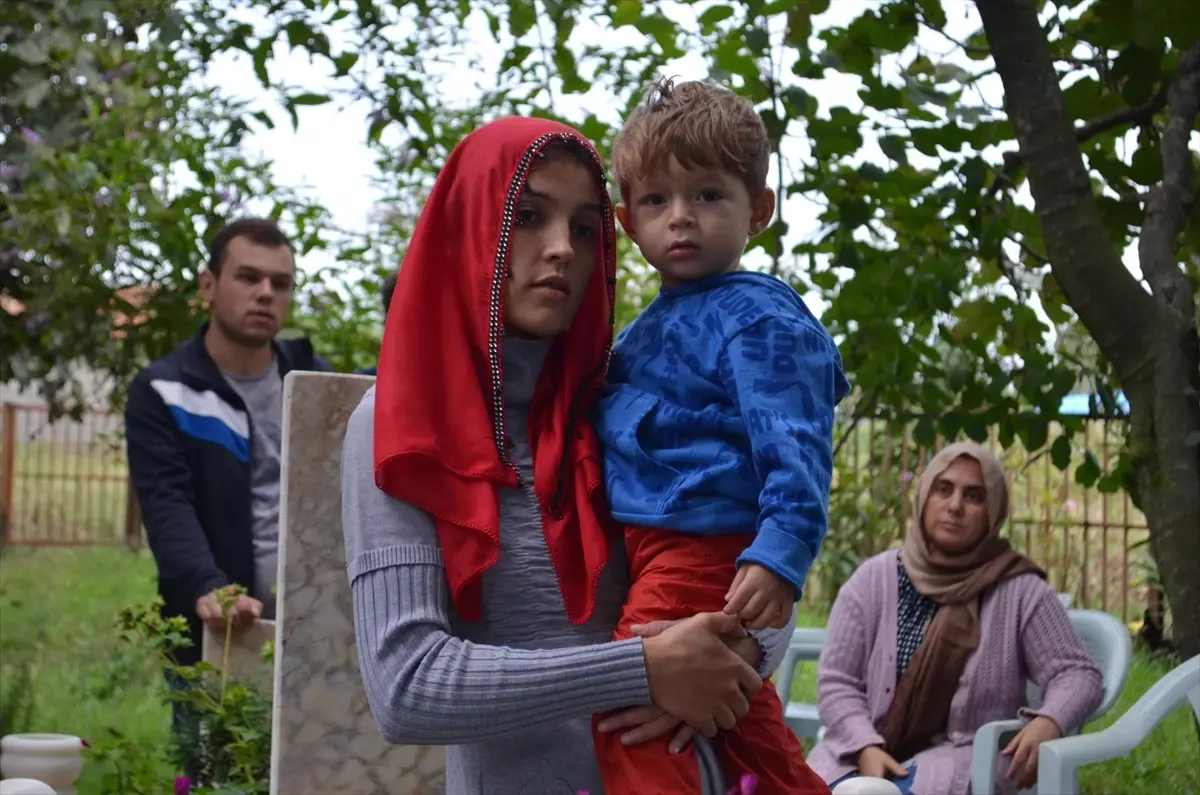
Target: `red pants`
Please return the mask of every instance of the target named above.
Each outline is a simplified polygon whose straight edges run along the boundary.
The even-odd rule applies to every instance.
[[[631,527],[625,533],[632,585],[613,639],[631,638],[630,626],[654,621],[686,618],[700,612],[715,612],[724,609],[725,595],[735,575],[735,562],[754,537],[750,534],[703,536],[649,528]],[[805,793],[829,793],[829,787],[806,765],[799,741],[784,722],[781,701],[768,681],[750,701],[749,713],[739,720],[733,730],[721,731],[712,742],[730,786],[736,786],[743,774],[753,774],[758,780],[757,795],[801,795]],[[607,795],[687,795],[700,792],[699,768],[692,749],[673,756],[667,746],[673,733],[637,747],[624,747],[620,742],[621,731],[605,734],[594,731],[595,745]],[[594,716],[594,728],[604,716]]]

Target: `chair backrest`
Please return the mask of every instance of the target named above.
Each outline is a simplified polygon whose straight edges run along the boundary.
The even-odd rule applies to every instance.
[[[796,665],[801,661],[818,662],[826,637],[826,630],[822,628],[797,628],[794,632],[786,655],[776,674],[775,681],[779,698],[785,705],[789,702]]]
[[[1131,666],[1132,658],[1132,643],[1127,629],[1119,620],[1107,613],[1093,610],[1068,610],[1068,616],[1072,625],[1080,637],[1090,657],[1100,670],[1102,678],[1102,699],[1096,710],[1085,719],[1085,724],[1094,721],[1112,708],[1122,691]],[[1042,693],[1036,684],[1030,681],[1027,685],[1027,699],[1030,706],[1036,708],[1042,704]]]

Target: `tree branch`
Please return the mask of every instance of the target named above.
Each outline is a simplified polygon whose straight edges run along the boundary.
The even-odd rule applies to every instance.
[[[1154,295],[1175,313],[1186,326],[1191,326],[1194,318],[1193,285],[1179,266],[1176,256],[1178,238],[1193,200],[1190,190],[1192,171],[1192,154],[1189,149],[1189,139],[1200,110],[1200,43],[1183,52],[1175,77],[1170,82],[1167,94],[1169,113],[1161,141],[1163,180],[1147,195],[1145,220],[1141,232],[1138,251],[1141,269]]]
[[[1121,109],[1089,121],[1074,128],[1075,141],[1080,144],[1106,131],[1119,127],[1147,122],[1167,105],[1168,83],[1150,99],[1140,105]],[[992,197],[1000,190],[1013,182],[1013,176],[1024,164],[1024,158],[1020,152],[1005,152],[1003,159],[1003,167],[991,184],[988,196]]]
[[[1028,178],[1052,271],[1070,304],[1125,384],[1148,378],[1153,364],[1148,348],[1158,308],[1122,262],[1100,214],[1079,146],[1078,134],[1068,114],[1046,35],[1039,24],[1036,0],[976,0],[992,55],[1005,89],[1005,106],[1016,132],[1021,155],[1028,168]]]

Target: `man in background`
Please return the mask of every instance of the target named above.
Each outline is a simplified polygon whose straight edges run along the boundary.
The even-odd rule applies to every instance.
[[[382,286],[382,296],[383,310],[385,322],[389,311],[392,298],[396,285],[398,273],[394,272],[386,278]],[[356,374],[360,374],[374,376],[377,374],[377,365],[355,370]]]
[[[207,268],[200,273],[198,288],[210,315],[189,342],[143,369],[131,385],[125,411],[129,471],[154,559],[166,615],[186,617],[193,646],[176,652],[177,663],[191,665],[200,659],[202,623],[225,632],[217,592],[237,583],[248,590],[232,607],[235,625],[275,616],[279,522],[282,380],[290,370],[331,370],[306,339],[276,340],[291,307],[296,271],[292,247],[281,229],[271,220],[247,218],[226,225],[212,238]]]

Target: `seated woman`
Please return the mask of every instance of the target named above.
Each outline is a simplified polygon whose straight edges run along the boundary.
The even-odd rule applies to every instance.
[[[1042,570],[998,536],[1010,509],[1004,470],[994,454],[974,443],[955,443],[934,456],[920,480],[915,507],[902,550],[885,552],[863,563],[838,594],[828,622],[827,642],[819,662],[818,707],[827,732],[808,758],[811,768],[833,786],[856,775],[890,778],[905,795],[962,795],[968,792],[973,736],[984,723],[1019,716],[1030,720],[1003,752],[1011,761],[997,770],[1000,790],[1034,784],[1039,744],[1076,728],[1100,704],[1102,680]],[[1033,680],[1045,695],[1039,709],[1026,708],[1026,680]]]

